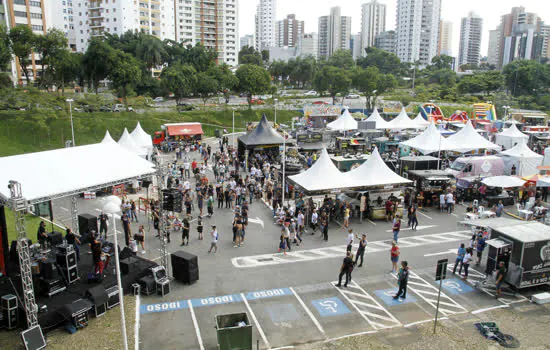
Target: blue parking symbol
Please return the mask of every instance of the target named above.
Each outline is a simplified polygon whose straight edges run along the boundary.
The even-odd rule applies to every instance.
[[[417,301],[417,299],[409,293],[405,299],[399,298],[401,299],[393,299],[393,297],[397,292],[398,288],[391,288],[393,289],[379,290],[378,290],[373,293],[387,305],[392,306],[400,305],[404,304]]]
[[[455,278],[451,278],[444,280],[442,283],[442,287],[449,293],[454,295],[472,292],[474,289],[463,281],[459,279]]]
[[[315,307],[320,315],[320,316],[325,317],[335,316],[340,315],[351,313],[349,309],[339,298],[335,297],[330,297],[332,298],[319,299],[311,301],[311,302]]]

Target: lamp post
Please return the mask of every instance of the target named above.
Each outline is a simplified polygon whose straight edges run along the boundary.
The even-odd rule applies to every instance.
[[[286,159],[286,133],[283,129],[283,148],[282,167],[282,206],[284,209],[285,192],[286,188],[285,183],[285,179]]]
[[[232,111],[232,140],[233,148],[235,148],[235,108],[233,108]]]
[[[277,105],[278,99],[274,99],[274,126],[276,126],[277,122]]]
[[[508,111],[511,107],[506,105],[502,107],[504,109],[505,113],[504,120],[506,120],[508,116]]]
[[[73,99],[66,99],[66,103],[67,101],[69,104],[70,120],[71,124],[72,140],[72,144],[74,148],[76,146],[75,141],[74,128],[72,112],[72,105]]]
[[[115,214],[120,212],[120,199],[115,196],[111,196],[103,207],[103,212],[111,215],[112,219],[114,234],[115,265],[119,298],[120,304],[121,320],[122,334],[123,338],[124,350],[128,350],[128,342],[127,338],[125,317],[124,306],[124,302],[123,298],[124,296],[122,287],[119,260],[117,237],[116,223]]]

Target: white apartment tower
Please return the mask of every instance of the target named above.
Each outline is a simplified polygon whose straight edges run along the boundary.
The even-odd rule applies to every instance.
[[[443,55],[452,56],[452,22],[448,21],[440,21],[440,30],[438,44],[438,50],[437,55]]]
[[[500,32],[499,28],[494,30],[490,30],[489,33],[489,43],[487,56],[487,60],[488,64],[494,65],[496,66],[498,65],[499,53],[499,36]]]
[[[276,0],[260,0],[260,3],[258,4],[255,18],[255,49],[259,51],[267,49],[276,46]]]
[[[319,18],[319,57],[329,57],[336,51],[341,49],[346,50],[350,50],[351,28],[351,17],[341,16],[341,11],[340,7],[332,7],[329,16],[323,16]]]
[[[422,66],[430,65],[432,57],[437,56],[441,7],[441,0],[397,0],[397,55],[403,62],[414,62],[419,61]]]
[[[475,65],[479,65],[480,59],[480,53],[482,34],[482,18],[470,12],[467,17],[462,18],[461,23],[461,32],[458,61],[459,67],[466,64]]]
[[[372,0],[371,2],[362,4],[361,40],[361,55],[365,56],[365,49],[374,45],[376,36],[385,31],[386,13],[386,5],[380,3],[376,0]]]
[[[318,34],[314,32],[312,33],[308,33],[302,34],[301,40],[299,41],[298,48],[298,56],[311,56],[317,59],[319,54],[318,39]]]

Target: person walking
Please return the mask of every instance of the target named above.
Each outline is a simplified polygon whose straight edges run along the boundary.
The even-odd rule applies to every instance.
[[[180,246],[189,245],[189,239],[190,225],[189,221],[187,217],[186,216],[183,220],[182,235],[182,242],[180,245]]]
[[[461,266],[462,264],[463,259],[466,252],[465,244],[461,242],[460,246],[457,251],[457,255],[455,261],[455,263],[453,269],[452,274],[455,274],[456,272],[457,267],[460,263]],[[462,265],[460,271],[459,269],[459,275],[462,268]]]
[[[353,240],[354,238],[353,229],[349,229],[348,232],[347,238],[346,239],[346,243],[347,247],[346,250],[347,252],[351,252],[352,250]]]
[[[286,255],[286,247],[285,232],[284,226],[281,231],[279,246],[278,251],[280,254],[282,250],[283,255]]]
[[[318,214],[316,209],[314,209],[312,214],[311,221],[312,232],[311,235],[314,235],[317,228],[318,220]]]
[[[362,234],[361,238],[358,237],[360,236],[356,236],[359,241],[359,246],[357,250],[354,264],[358,267],[362,267],[363,263],[364,255],[367,245],[367,243],[366,234]],[[357,264],[360,257],[361,261],[359,265],[357,265]]]
[[[100,237],[103,232],[104,234],[105,239],[107,239],[108,227],[108,217],[105,213],[101,212],[100,216],[99,214],[99,219],[100,227],[99,231]]]
[[[400,299],[398,298],[406,299],[407,287],[408,280],[409,276],[409,271],[408,262],[406,261],[402,261],[401,264],[401,268],[400,268],[397,276],[398,280],[398,284],[399,288],[397,294],[392,298],[395,300]]]
[[[211,253],[214,248],[214,253],[218,252],[217,251],[217,245],[219,238],[219,236],[215,225],[212,225],[211,235],[211,245],[209,250],[208,253]]]
[[[135,201],[133,200],[131,200],[130,207],[131,216],[131,220],[132,222],[135,218],[135,222],[139,222],[137,214],[136,205]]]
[[[141,245],[142,251],[142,252],[140,253],[145,254],[144,242],[144,238],[145,234],[144,225],[140,225],[138,231],[134,236],[134,240],[136,241],[136,245]]]
[[[480,265],[484,249],[485,249],[486,245],[486,241],[482,234],[480,233],[478,236],[477,242],[476,244],[477,260],[475,265],[478,266]]]
[[[396,272],[398,267],[397,264],[399,260],[400,252],[399,248],[396,241],[392,241],[392,247],[390,250],[390,256],[392,264],[392,269],[391,273],[395,273]]]
[[[340,273],[338,279],[338,284],[336,284],[336,287],[342,287],[341,283],[344,275],[346,276],[346,281],[345,279],[344,287],[347,287],[348,283],[351,282],[352,278],[353,264],[353,259],[352,255],[350,251],[348,251],[345,258],[343,259],[343,263],[340,269]]]
[[[198,240],[203,240],[203,224],[201,219],[198,219],[197,229],[198,235]]]
[[[207,201],[207,215],[210,217],[214,216],[213,215],[214,209],[214,200],[212,195],[209,195]]]
[[[121,217],[124,233],[126,246],[129,246],[130,237],[131,233],[130,223],[130,219],[126,212],[125,211]]]
[[[497,206],[496,213],[496,217],[502,217],[503,211],[504,210],[504,206],[502,200],[500,200]]]
[[[500,261],[499,263],[498,270],[495,283],[496,285],[496,297],[497,299],[501,297],[502,295],[502,285],[504,281],[504,277],[505,277],[507,270],[504,261]]]
[[[392,230],[393,234],[393,239],[397,244],[398,240],[398,236],[400,231],[401,225],[401,219],[398,217],[397,216],[394,222]]]
[[[418,230],[417,229],[418,224],[417,209],[415,206],[411,206],[410,209],[410,216],[409,220],[411,221],[411,229],[414,231]]]
[[[462,264],[459,270],[459,274],[461,274],[462,268],[463,266],[464,268],[464,275],[463,280],[466,280],[468,276],[468,272],[469,266],[472,260],[472,256],[473,250],[472,248],[467,248],[463,260]]]

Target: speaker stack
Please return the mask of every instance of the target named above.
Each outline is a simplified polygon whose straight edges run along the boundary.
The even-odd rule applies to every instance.
[[[56,261],[60,268],[62,273],[66,279],[69,284],[71,284],[75,282],[79,279],[77,261],[76,252],[73,246],[67,244],[63,244],[56,247]]]
[[[89,214],[82,214],[78,216],[79,232],[82,236],[80,240],[83,244],[91,242],[89,233],[92,231],[99,232],[97,220],[97,217]]]
[[[162,202],[163,210],[181,213],[182,211],[182,205],[183,195],[179,190],[175,189],[164,189],[162,192],[163,198]]]
[[[88,289],[86,293],[86,297],[93,303],[94,307],[94,314],[96,318],[106,313],[107,309],[107,304],[109,301],[109,296],[103,285],[99,285],[92,288]]]
[[[199,278],[198,260],[197,256],[183,251],[179,251],[171,254],[172,269],[173,275],[175,279],[187,284],[191,284],[196,282]]]
[[[3,295],[1,299],[2,309],[2,314],[5,325],[7,329],[13,329],[17,327],[17,300],[16,296],[11,294]]]

